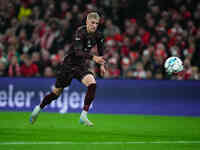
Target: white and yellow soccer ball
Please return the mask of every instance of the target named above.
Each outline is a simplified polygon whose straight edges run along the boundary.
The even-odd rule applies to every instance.
[[[164,67],[167,73],[170,74],[177,73],[183,71],[183,67],[184,69],[183,64],[183,63],[181,59],[178,57],[176,57],[172,56],[174,57],[169,57],[165,62]]]

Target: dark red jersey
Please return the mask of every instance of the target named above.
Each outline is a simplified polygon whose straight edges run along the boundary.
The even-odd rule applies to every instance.
[[[79,66],[88,66],[88,60],[92,60],[91,48],[97,45],[99,56],[103,56],[104,44],[104,39],[103,34],[99,31],[98,30],[94,33],[88,33],[86,29],[86,26],[80,26],[76,31],[74,36],[71,49],[67,52],[64,58],[64,64]]]

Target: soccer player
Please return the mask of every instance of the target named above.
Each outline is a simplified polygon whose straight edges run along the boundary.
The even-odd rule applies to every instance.
[[[95,97],[96,87],[96,81],[93,73],[88,70],[89,66],[89,59],[100,65],[100,70],[103,75],[106,71],[105,66],[105,61],[103,57],[103,53],[104,39],[102,33],[97,29],[100,22],[100,18],[99,14],[95,12],[90,12],[92,13],[88,13],[86,20],[86,25],[79,27],[76,31],[73,40],[71,49],[66,54],[62,63],[59,67],[57,71],[55,87],[50,94],[46,95],[40,104],[35,107],[31,115],[30,121],[31,121],[32,125],[36,120],[40,112],[45,106],[49,104],[60,96],[62,92],[65,87],[69,86],[73,78],[77,79],[87,87],[87,92],[84,101],[84,106],[80,116],[80,122],[88,126],[93,126],[93,123],[88,119],[87,115],[90,105]],[[93,55],[90,52],[93,46],[97,45],[99,56]]]

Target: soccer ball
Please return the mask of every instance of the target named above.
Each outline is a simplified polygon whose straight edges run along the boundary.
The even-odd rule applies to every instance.
[[[164,67],[167,73],[170,74],[181,72],[183,69],[183,64],[180,58],[176,57],[169,57],[165,62]]]

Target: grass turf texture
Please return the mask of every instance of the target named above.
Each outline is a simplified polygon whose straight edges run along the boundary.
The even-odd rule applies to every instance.
[[[196,117],[174,117],[131,115],[116,115],[94,114],[89,114],[89,119],[94,122],[95,126],[93,127],[87,127],[79,124],[79,114],[64,114],[64,115],[53,113],[41,113],[36,123],[32,126],[29,122],[29,117],[30,113],[18,112],[0,112],[0,150],[42,150],[46,149],[51,150],[63,149],[76,150],[80,149],[83,150],[100,150],[104,149],[115,150],[151,150],[149,149],[158,150],[200,150],[200,118]],[[177,143],[177,141],[185,141],[189,143],[182,142]],[[15,142],[15,144],[8,144],[11,142]],[[56,145],[55,141],[59,142]],[[18,142],[24,142],[21,144]],[[158,143],[151,143],[156,142]]]

